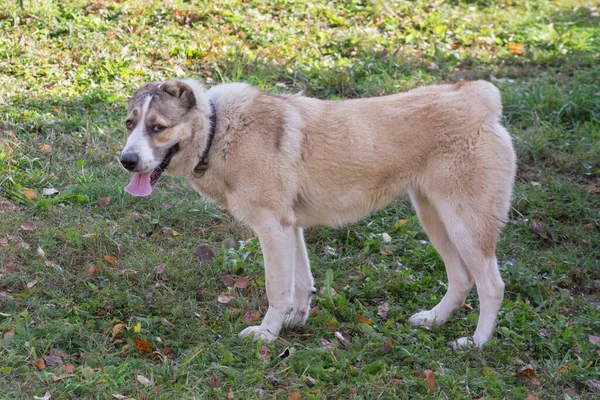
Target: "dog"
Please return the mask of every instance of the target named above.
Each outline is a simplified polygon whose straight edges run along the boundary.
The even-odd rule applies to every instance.
[[[275,340],[284,326],[304,325],[307,321],[312,296],[316,293],[302,230],[317,225],[338,226],[364,218],[402,195],[408,194],[426,233],[444,261],[448,278],[447,293],[434,308],[414,314],[409,320],[411,324],[427,328],[444,323],[460,307],[475,283],[480,303],[480,316],[473,336],[460,338],[450,344],[454,349],[472,346],[482,347],[492,337],[505,288],[495,256],[496,243],[508,214],[516,166],[511,137],[500,121],[502,107],[500,93],[491,83],[480,81],[423,87],[403,93],[373,98],[327,101],[296,95],[269,94],[243,83],[219,84],[207,90],[196,80],[171,80],[144,85],[129,100],[126,122],[127,140],[120,159],[123,167],[135,175],[125,190],[133,196],[148,196],[162,174],[186,177],[195,190],[209,200],[224,205],[236,219],[250,226],[257,234],[263,251],[269,307],[261,324],[244,329],[239,335],[269,342]]]

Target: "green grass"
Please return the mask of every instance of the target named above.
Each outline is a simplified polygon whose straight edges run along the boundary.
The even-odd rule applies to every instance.
[[[0,198],[0,340],[0,399],[32,398],[50,391],[56,399],[94,398],[110,399],[114,393],[137,399],[225,398],[230,388],[235,398],[286,398],[296,391],[304,398],[527,398],[595,398],[600,375],[600,349],[587,335],[600,336],[600,22],[589,1],[333,1],[145,1],[57,1],[2,1],[0,12]],[[434,305],[444,294],[446,277],[441,259],[428,242],[408,201],[399,201],[359,223],[338,229],[315,228],[306,233],[317,286],[328,288],[313,301],[320,309],[304,328],[284,331],[280,340],[266,346],[237,338],[246,310],[266,311],[261,250],[252,232],[198,196],[182,181],[167,177],[149,199],[135,199],[122,192],[129,178],[115,159],[123,143],[126,99],[143,83],[175,77],[196,77],[209,84],[245,80],[269,92],[304,93],[321,98],[349,98],[394,93],[425,84],[482,78],[515,80],[498,84],[503,94],[505,123],[514,137],[520,163],[510,219],[499,243],[498,258],[507,289],[494,339],[483,351],[451,352],[446,343],[473,332],[478,314],[475,291],[448,324],[431,332],[411,327],[406,321],[411,314]],[[69,374],[57,366],[34,369],[36,360],[57,354],[76,370]],[[223,275],[254,279],[247,290],[224,286]],[[200,265],[193,253],[202,244],[211,247],[216,257]],[[133,349],[134,338],[146,340],[157,352],[142,356]],[[436,375],[435,392],[430,392],[422,375],[427,368]],[[518,371],[529,363],[536,379],[519,377]],[[378,317],[378,304],[389,302],[389,319]],[[510,53],[508,44],[523,44],[524,55]],[[111,330],[118,322],[128,326],[113,339]],[[21,229],[26,220],[37,224],[35,233]],[[224,293],[234,298],[227,306],[216,301]],[[58,195],[42,196],[43,188],[56,188]],[[136,380],[136,373],[151,380],[149,387]],[[98,207],[99,198],[111,197],[109,206]],[[358,315],[373,320],[373,325],[358,323]],[[543,232],[534,233],[532,220],[540,224]],[[31,200],[24,195],[29,188],[38,194]],[[392,243],[382,241],[382,232],[390,233]],[[163,262],[164,274],[154,271]],[[346,338],[342,345],[334,332]],[[116,257],[114,265],[103,257]],[[55,382],[51,377],[69,375]]]

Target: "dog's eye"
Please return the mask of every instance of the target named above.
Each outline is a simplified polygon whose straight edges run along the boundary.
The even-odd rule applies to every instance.
[[[153,125],[151,129],[153,131],[151,132],[157,133],[162,131],[166,128],[164,126],[158,125]]]
[[[133,122],[131,120],[127,120],[126,123],[126,128],[129,130],[133,129]]]

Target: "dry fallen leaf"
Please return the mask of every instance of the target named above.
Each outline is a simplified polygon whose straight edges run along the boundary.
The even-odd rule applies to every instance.
[[[99,272],[99,267],[96,265],[93,266],[89,268],[88,269],[88,273],[91,274],[98,274]]]
[[[530,231],[543,238],[544,239],[548,240],[549,238],[547,234],[541,224],[536,221],[536,220],[532,219],[528,227]]]
[[[63,375],[59,376],[55,375],[52,375],[51,378],[53,382],[57,382],[64,379],[72,377],[74,375]]]
[[[531,365],[528,364],[521,368],[517,374],[517,378],[522,379],[526,381],[535,386],[537,386],[541,385],[541,382],[537,379],[536,374]]]
[[[538,400],[538,397],[535,395],[534,395],[531,394],[527,396],[525,400]]]
[[[42,370],[46,368],[46,367],[45,363],[43,359],[39,359],[39,360],[33,363],[33,367],[37,369],[38,370]]]
[[[6,238],[1,237],[0,240],[0,246],[4,246],[8,245],[8,239]]]
[[[109,197],[103,197],[98,200],[98,206],[101,207],[105,207],[109,205],[111,200],[111,198]]]
[[[234,397],[233,393],[232,388],[229,388],[227,396],[227,399],[234,399]]]
[[[103,259],[113,265],[117,263],[117,261],[115,257],[109,255],[105,255]]]
[[[33,232],[37,230],[37,226],[32,222],[28,220],[21,226],[22,229],[29,232]]]
[[[392,240],[391,236],[387,233],[386,232],[382,233],[382,238],[385,243],[390,243]]]
[[[378,314],[376,314],[382,318],[382,319],[386,320],[388,319],[389,305],[387,301],[386,301],[378,305]]]
[[[270,361],[270,357],[272,353],[266,346],[262,345],[260,349],[259,350],[259,357],[264,360],[266,361]]]
[[[31,289],[33,287],[39,283],[37,282],[39,281],[36,280],[32,281],[28,283],[27,284],[27,288]]]
[[[596,345],[600,344],[600,336],[588,335],[589,342]]]
[[[509,43],[508,46],[508,48],[511,54],[518,55],[520,56],[524,54],[524,49],[523,44],[519,43]]]
[[[261,318],[261,313],[258,311],[252,310],[246,312],[243,317],[243,321],[247,323],[253,323],[259,321]]]
[[[250,284],[250,279],[246,278],[239,278],[235,280],[234,287],[235,287],[239,289],[243,289],[247,288]]]
[[[433,372],[433,371],[427,369],[426,371],[425,369],[425,377],[427,385],[431,392],[435,390],[435,376]]]
[[[8,340],[12,339],[15,335],[15,331],[14,330],[10,330],[3,333],[3,338],[4,340]]]
[[[126,324],[122,323],[121,323],[114,325],[112,332],[112,339],[114,339],[125,327],[126,329]]]
[[[42,194],[45,196],[51,196],[59,193],[59,191],[53,188],[45,188],[42,190]]]
[[[44,358],[45,364],[50,367],[61,365],[62,365],[62,358],[58,356],[48,356]]]
[[[314,306],[316,307],[312,307],[309,312],[309,317],[312,318],[316,317],[318,315],[319,307],[320,306]]]
[[[388,338],[382,346],[380,350],[380,354],[386,354],[390,352],[392,348],[393,341],[392,338]]]
[[[162,264],[157,265],[154,270],[155,270],[155,273],[159,275],[164,273],[166,266],[166,264],[164,263],[160,263]]]
[[[34,396],[34,399],[37,400],[49,400],[52,396],[51,392],[47,391],[46,391],[44,395],[45,396],[40,397],[38,396]]]
[[[224,304],[228,304],[231,302],[232,298],[232,296],[226,295],[220,295],[222,296],[218,296],[217,301],[220,303]]]
[[[134,342],[134,347],[137,353],[141,355],[144,355],[148,353],[152,352],[153,349],[150,344],[143,340],[135,337]]]
[[[358,318],[358,322],[361,323],[369,325],[373,325],[373,321],[361,315],[358,315],[357,318]]]
[[[77,368],[75,365],[71,364],[67,364],[62,367],[62,371],[66,373],[72,374],[76,372]]]
[[[210,378],[210,383],[211,387],[216,388],[220,387],[221,383],[221,382],[218,376],[213,372],[213,373]]]
[[[302,398],[301,394],[298,392],[289,392],[288,395],[288,400],[301,400]]]
[[[222,276],[222,281],[223,283],[226,287],[230,287],[234,285],[235,283],[235,279],[228,274],[226,274]]]
[[[207,246],[205,245],[201,245],[203,246],[200,246],[195,250],[194,255],[195,259],[201,264],[205,264],[207,262],[211,261],[215,256],[214,252]]]
[[[136,374],[136,379],[142,384],[146,386],[150,386],[152,385],[151,381],[147,378],[145,376]]]
[[[48,154],[52,152],[52,148],[50,145],[46,144],[41,144],[39,147],[40,152],[43,154]]]
[[[23,194],[26,198],[30,200],[35,198],[36,196],[37,198],[37,193],[33,190],[32,189],[28,189],[23,192]]]

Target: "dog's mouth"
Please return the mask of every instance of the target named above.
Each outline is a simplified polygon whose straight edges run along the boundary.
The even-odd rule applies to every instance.
[[[135,197],[144,197],[150,195],[152,192],[152,188],[158,181],[163,172],[168,168],[173,157],[179,150],[179,144],[177,143],[169,149],[159,166],[150,172],[146,173],[135,173],[130,183],[125,189],[126,192]]]

